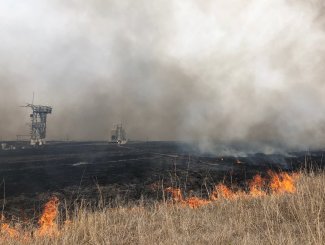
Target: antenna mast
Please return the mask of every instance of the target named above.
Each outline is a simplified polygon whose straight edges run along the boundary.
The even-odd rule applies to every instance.
[[[52,107],[48,106],[36,105],[34,105],[34,91],[33,94],[32,104],[28,104],[23,107],[28,107],[32,109],[32,113],[30,115],[31,121],[31,125],[30,138],[31,136],[30,144],[34,146],[37,145],[42,145],[46,143],[46,135],[47,119],[47,115],[52,113]]]

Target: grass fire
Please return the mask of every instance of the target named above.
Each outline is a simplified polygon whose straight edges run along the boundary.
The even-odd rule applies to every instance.
[[[67,217],[60,217],[59,207],[60,203],[57,197],[52,197],[45,205],[42,213],[37,224],[15,221],[8,222],[3,216],[1,221],[0,244],[73,244],[80,243],[103,244],[128,244],[132,243],[147,244],[161,243],[166,244],[200,244],[204,243],[215,244],[240,244],[244,243],[253,244],[321,244],[324,240],[324,221],[325,217],[322,211],[325,199],[325,173],[278,173],[268,172],[268,176],[264,178],[256,174],[247,184],[247,189],[235,191],[223,184],[217,184],[207,199],[194,196],[185,198],[179,188],[166,188],[165,193],[171,193],[171,199],[149,203],[144,200],[139,203],[119,204],[115,207],[104,206],[95,208],[82,204]],[[266,229],[268,233],[261,232]]]
[[[0,151],[3,195],[0,228],[0,244],[136,244],[243,244],[321,244],[324,240],[324,220],[323,209],[325,194],[325,175],[323,171],[323,151],[312,152],[308,155],[297,152],[287,156],[268,154],[256,154],[248,156],[221,156],[196,152],[189,145],[172,142],[129,142],[125,144],[111,144],[99,142],[49,142],[45,146],[38,148],[29,148],[12,151]],[[28,182],[20,176],[30,176]]]
[[[210,195],[209,200],[203,199],[196,197],[190,197],[184,199],[180,189],[171,187],[165,188],[166,192],[171,193],[174,201],[183,205],[187,205],[192,208],[196,208],[210,203],[219,199],[225,199],[229,200],[242,199],[262,197],[268,195],[266,194],[273,195],[288,193],[295,193],[296,190],[295,183],[299,175],[298,173],[289,174],[287,173],[274,173],[269,171],[270,180],[263,179],[259,174],[255,175],[251,181],[249,181],[249,187],[247,192],[241,190],[235,191],[232,190],[223,184],[216,185]],[[268,185],[265,184],[268,182]]]
[[[0,245],[93,244],[167,244],[222,244],[269,245],[325,244],[325,68],[325,0],[154,0],[101,0],[83,1],[1,0],[0,8]]]
[[[22,228],[23,227],[17,228],[17,224],[14,224],[14,227],[10,227],[10,224],[6,223],[5,217],[2,217],[1,226],[1,240],[4,241],[13,240],[23,242],[27,242],[31,240],[32,236],[39,237],[53,237],[59,235],[58,227],[56,221],[58,214],[58,210],[59,200],[55,197],[53,197],[45,204],[43,212],[38,222],[39,226],[38,230],[33,230],[27,231]],[[19,225],[23,224],[18,224]]]

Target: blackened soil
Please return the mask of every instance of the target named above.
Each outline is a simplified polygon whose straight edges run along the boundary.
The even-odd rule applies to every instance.
[[[319,166],[323,166],[323,152],[319,151],[306,154],[305,152],[292,153],[288,156],[256,154],[248,157],[228,157],[197,153],[187,145],[175,142],[155,142],[131,143],[124,146],[113,145],[103,142],[80,142],[58,143],[53,142],[41,148],[29,148],[10,151],[0,151],[0,203],[8,215],[20,216],[24,213],[38,213],[43,203],[52,195],[56,195],[61,199],[65,199],[69,205],[77,200],[83,199],[96,201],[100,195],[106,200],[121,198],[125,200],[138,200],[143,196],[153,200],[162,198],[163,189],[168,186],[178,186],[187,191],[191,190],[197,194],[205,196],[215,183],[222,181],[229,185],[245,187],[245,183],[257,173],[266,174],[267,170],[280,171],[293,171],[311,164]]]

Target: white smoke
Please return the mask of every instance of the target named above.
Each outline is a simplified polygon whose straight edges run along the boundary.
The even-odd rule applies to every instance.
[[[112,0],[76,1],[5,0],[0,3],[0,88],[1,104],[0,135],[8,139],[26,130],[27,112],[18,112],[17,106],[31,99],[32,92],[36,91],[36,102],[52,105],[55,109],[49,119],[49,137],[55,139],[69,137],[73,139],[106,139],[113,124],[121,121],[126,125],[129,136],[134,139],[171,140],[185,140],[198,142],[203,149],[209,149],[212,143],[224,143],[243,142],[252,147],[262,149],[289,147],[322,147],[325,142],[324,57],[324,1],[274,0],[214,0],[201,1],[195,0],[166,0],[150,1]]]

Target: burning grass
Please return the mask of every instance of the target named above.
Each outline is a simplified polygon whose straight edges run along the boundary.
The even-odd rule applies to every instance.
[[[165,191],[171,193],[171,200],[149,204],[144,201],[136,205],[124,206],[114,208],[104,207],[95,210],[85,207],[76,209],[68,222],[56,222],[61,219],[58,215],[58,200],[53,198],[45,206],[37,228],[30,226],[23,229],[21,224],[8,223],[2,222],[0,243],[5,244],[147,244],[325,244],[325,173],[319,174],[302,174],[298,179],[298,175],[282,173],[278,174],[269,172],[268,176],[264,178],[257,174],[248,184],[248,188],[244,190],[234,190],[222,184],[218,184],[207,199],[196,197],[184,197],[181,189],[169,188]]]
[[[171,193],[174,203],[179,204],[183,206],[187,205],[192,208],[196,208],[200,207],[204,205],[210,204],[220,199],[234,200],[237,199],[248,199],[257,198],[269,195],[279,195],[287,193],[295,193],[296,189],[295,185],[297,180],[301,175],[297,173],[291,173],[291,174],[283,172],[279,173],[268,171],[268,178],[263,178],[258,174],[254,176],[252,180],[249,181],[248,186],[248,191],[238,190],[234,191],[225,185],[221,183],[215,186],[208,199],[204,199],[196,197],[192,197],[186,198],[183,197],[181,189],[177,188],[173,188],[169,187],[164,190],[168,193]]]

